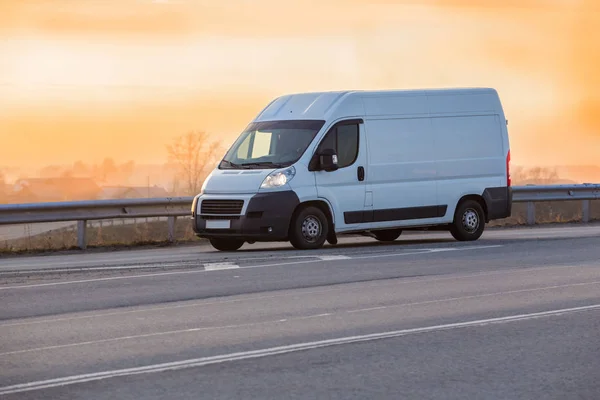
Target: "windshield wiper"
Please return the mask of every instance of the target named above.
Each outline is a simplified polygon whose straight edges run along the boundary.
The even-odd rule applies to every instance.
[[[227,163],[225,164],[233,168],[237,168],[241,169],[244,168],[243,165],[236,164],[232,162],[227,160],[223,160],[222,163]]]
[[[262,166],[266,167],[281,168],[285,166],[285,164],[269,162],[253,162],[251,163],[245,163],[241,164],[242,167],[247,166],[256,166],[260,167]]]

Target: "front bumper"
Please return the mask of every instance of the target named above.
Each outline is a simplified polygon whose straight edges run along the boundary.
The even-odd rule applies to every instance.
[[[198,214],[202,209],[203,196],[197,199],[198,206],[192,210],[192,223],[195,234],[202,238],[234,238],[249,241],[283,241],[288,240],[289,227],[292,215],[299,203],[296,193],[291,191],[283,191],[257,194],[245,200],[243,215]],[[225,229],[219,228],[210,230],[207,226],[208,221],[229,221],[230,226]],[[215,199],[214,194],[211,199]]]

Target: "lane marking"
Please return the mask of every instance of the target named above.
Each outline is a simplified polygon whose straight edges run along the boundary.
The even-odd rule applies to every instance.
[[[504,291],[465,296],[453,297],[439,299],[427,300],[415,302],[395,304],[390,304],[386,306],[374,307],[352,310],[346,312],[350,313],[367,312],[383,309],[430,304],[474,299],[481,298],[507,295],[512,294],[532,292],[581,286],[587,286],[600,284],[600,281],[591,281],[593,282],[588,282],[568,284],[548,286],[535,288]]]
[[[52,268],[23,270],[0,270],[0,276],[22,274],[41,274],[65,272],[76,272],[99,271],[124,270],[147,269],[169,268],[178,267],[189,267],[198,266],[197,262],[186,261],[181,263],[171,264],[161,264],[157,263],[153,264],[133,265],[110,266],[104,267],[78,267],[54,269]]]
[[[41,263],[42,264],[56,265],[63,267],[67,265],[84,266],[82,265],[101,266],[106,263],[118,263],[123,264],[128,263],[138,264],[146,261],[155,262],[175,262],[194,261],[194,254],[190,252],[189,254],[184,253],[180,255],[171,254],[167,255],[161,255],[143,256],[134,258],[130,257],[120,258],[113,258],[109,255],[94,257],[93,253],[87,256],[98,259],[82,263],[81,261],[72,261],[60,258],[69,258],[76,257],[76,255],[68,255],[66,256],[54,255],[36,258],[32,257],[20,265],[21,268],[34,268]],[[6,266],[1,264],[8,264],[13,260],[7,260],[7,262],[0,264],[0,269],[5,269],[9,267],[19,267],[19,263]],[[164,250],[149,250],[151,251],[164,252]],[[143,252],[146,250],[133,250]]]
[[[124,336],[111,338],[66,344],[19,350],[0,353],[0,356],[28,353],[39,351],[53,350],[58,349],[76,347],[128,340],[162,336],[174,334],[179,334],[196,332],[219,329],[235,329],[248,327],[265,323],[266,322],[257,322],[253,323],[239,324],[208,327],[204,327],[167,331],[157,332],[145,334]],[[273,321],[266,321],[272,323]]]
[[[586,306],[551,310],[547,311],[460,322],[384,332],[293,344],[256,350],[233,353],[144,366],[91,373],[17,384],[0,388],[0,395],[4,395],[51,388],[119,377],[186,369],[242,360],[259,358],[329,347],[394,338],[410,335],[457,329],[531,320],[544,317],[559,316],[563,314],[590,311],[600,309],[600,304]]]
[[[217,326],[201,327],[178,330],[167,331],[136,335],[123,336],[119,337],[80,342],[60,345],[47,346],[43,347],[11,351],[0,353],[0,356],[28,353],[39,351],[53,350],[58,349],[76,347],[128,340],[170,335],[173,334],[181,334],[211,330],[232,329],[236,329],[275,323],[324,317],[334,315],[330,313],[321,313],[323,314],[285,318],[287,319],[260,321],[262,322],[255,322]]]
[[[342,255],[325,255],[321,256],[318,256],[318,258],[322,261],[328,261],[343,260],[347,260],[352,258],[353,257]]]
[[[202,331],[238,328],[270,324],[274,323],[308,319],[342,314],[342,312],[334,312],[306,316],[290,317],[284,320],[269,320],[257,322],[229,325],[202,327],[184,329],[150,333],[146,334],[125,336],[73,343],[18,350],[0,353],[1,356],[50,350],[73,347],[77,347],[118,341],[169,335],[172,334],[181,334]],[[403,303],[384,306],[359,309],[346,311],[346,313],[354,313],[370,311],[396,307],[406,307],[447,302],[473,299],[519,293],[533,292],[561,288],[587,285],[600,284],[600,281],[589,282],[572,284],[558,285],[543,287],[481,294],[477,295],[464,296]]]
[[[176,275],[204,273],[208,271],[202,270],[193,270],[189,271],[178,271],[158,273],[143,274],[137,275],[88,279],[59,282],[26,285],[10,286],[0,287],[0,290],[14,290],[52,286],[66,285],[95,282],[143,278]],[[354,257],[354,259],[366,259],[386,257],[401,257],[411,255],[430,254],[432,249],[423,249],[413,252],[376,254],[363,256]],[[239,269],[250,269],[272,267],[305,264],[323,262],[319,259],[315,260],[310,260],[277,263],[263,264],[251,266],[243,266]],[[436,253],[447,251],[461,251],[483,249],[494,247],[503,247],[503,245],[494,245],[490,246],[476,246],[436,249]]]
[[[207,271],[215,271],[220,270],[235,269],[240,268],[240,266],[236,264],[229,262],[221,262],[217,263],[208,263],[204,264],[204,270]]]
[[[311,290],[300,292],[296,291],[300,289],[282,289],[282,291],[290,290],[294,292],[271,295],[260,295],[256,296],[240,295],[245,297],[240,299],[232,299],[208,302],[201,299],[199,303],[187,304],[180,304],[168,306],[147,307],[143,309],[131,310],[58,318],[53,318],[38,320],[9,323],[0,324],[0,328],[25,325],[42,324],[75,320],[82,319],[90,319],[137,313],[150,312],[195,307],[204,307],[208,306],[261,300],[315,294],[322,294],[330,292],[343,291],[348,290],[347,287],[338,287],[319,290]],[[535,267],[524,269],[518,267],[505,269],[500,271],[480,272],[439,277],[418,277],[402,278],[404,277],[389,278],[395,282],[383,283],[379,282],[373,283],[348,282],[343,285],[349,285],[362,284],[368,287],[379,287],[394,286],[418,283],[426,283],[453,280],[491,276],[515,273],[525,273],[548,270],[582,268],[597,268],[593,265],[584,265],[574,266],[570,265],[568,266],[553,266]]]
[[[304,319],[319,318],[334,315],[331,313],[322,313],[320,314],[306,316],[294,318],[292,319],[296,320]]]
[[[50,286],[69,285],[74,284],[94,282],[105,281],[146,278],[176,275],[204,273],[208,271],[202,270],[193,270],[191,271],[182,271],[172,272],[156,273],[127,276],[99,278],[69,281],[38,284],[0,287],[0,290],[23,289]],[[282,266],[302,264],[312,263],[317,262],[314,260],[309,260],[305,261],[301,261],[285,263],[270,264],[247,267],[240,267],[240,269],[259,268],[273,266]]]
[[[406,255],[417,254],[429,254],[445,252],[456,251],[462,251],[484,249],[504,247],[504,245],[484,245],[482,246],[456,247],[447,248],[427,249],[423,249],[423,251],[417,251],[410,253],[401,253]],[[383,253],[385,254],[378,254],[359,256],[353,258],[355,259],[368,259],[377,258],[392,257],[396,254]]]
[[[379,310],[388,308],[388,306],[379,306],[378,307],[374,307],[359,309],[346,311],[349,313],[352,313],[370,311]],[[408,303],[405,305],[409,305]]]

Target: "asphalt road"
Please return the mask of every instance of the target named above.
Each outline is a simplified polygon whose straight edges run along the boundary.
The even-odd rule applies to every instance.
[[[81,254],[7,259],[0,260],[0,396],[9,399],[85,399],[312,398],[519,399],[598,399],[600,392],[600,226],[489,230],[479,242],[457,243],[444,234],[408,235],[389,245],[377,245],[372,239],[354,238],[315,252],[297,252],[282,244],[248,247],[254,249],[227,254],[193,247],[85,255]]]

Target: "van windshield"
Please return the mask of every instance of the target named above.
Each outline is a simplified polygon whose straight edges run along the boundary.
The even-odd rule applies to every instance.
[[[250,169],[279,168],[289,166],[296,162],[305,151],[325,122],[320,120],[288,120],[284,121],[272,121],[258,122],[250,124],[233,144],[219,165],[219,169]]]

